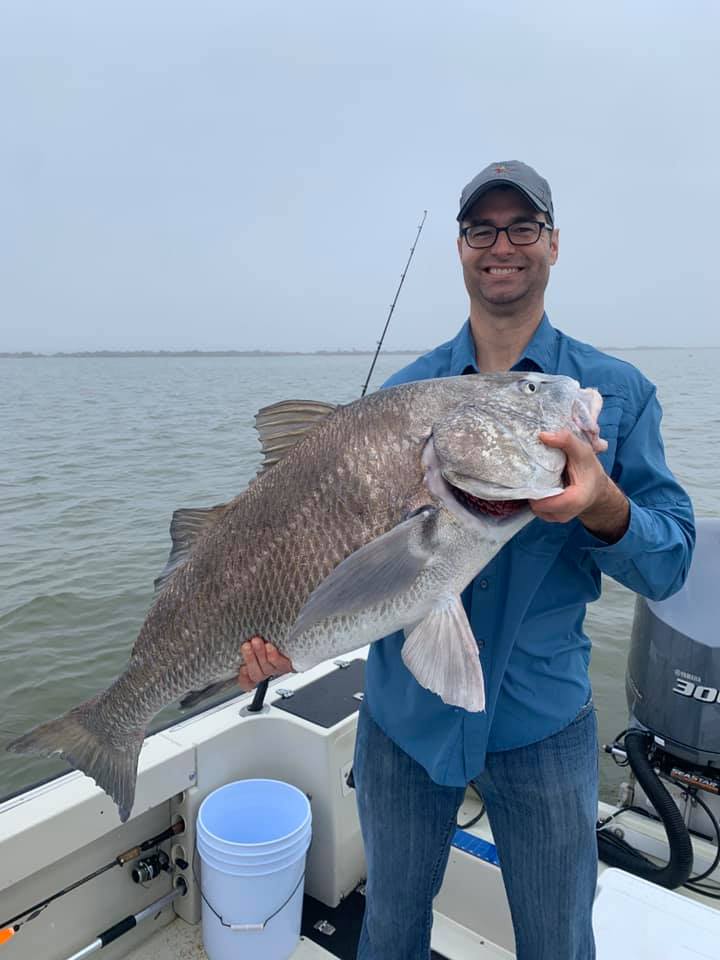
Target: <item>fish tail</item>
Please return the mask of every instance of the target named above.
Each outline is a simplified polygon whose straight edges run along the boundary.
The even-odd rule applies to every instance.
[[[117,804],[121,821],[125,822],[129,817],[134,801],[138,759],[144,736],[144,730],[123,733],[113,729],[111,737],[105,730],[98,708],[102,695],[78,705],[59,718],[39,725],[7,746],[8,751],[21,754],[31,753],[49,757],[59,755],[96,782]]]

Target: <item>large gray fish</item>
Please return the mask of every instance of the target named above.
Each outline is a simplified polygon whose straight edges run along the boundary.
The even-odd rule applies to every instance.
[[[526,500],[560,493],[565,457],[539,441],[538,432],[568,427],[601,450],[597,424],[601,395],[568,378],[530,373],[511,373],[430,380],[390,388],[341,407],[292,400],[263,409],[256,418],[266,460],[260,473],[233,501],[212,508],[176,511],[171,526],[173,548],[166,569],[156,583],[159,591],[134,645],[127,668],[108,689],[11,743],[7,749],[20,753],[59,754],[96,781],[117,803],[122,822],[128,818],[134,801],[138,757],[149,721],[161,708],[190,693],[215,688],[236,676],[242,664],[240,642],[258,633],[276,645],[299,671],[404,628],[407,636],[401,655],[418,682],[451,703],[472,711],[484,709],[484,689],[478,649],[458,595],[466,585],[532,516]]]

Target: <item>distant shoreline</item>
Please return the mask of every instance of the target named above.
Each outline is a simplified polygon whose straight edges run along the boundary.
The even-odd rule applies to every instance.
[[[241,357],[245,358],[303,356],[372,356],[375,351],[365,350],[353,350],[283,351],[251,350],[203,351],[199,350],[179,351],[88,351],[45,353],[23,352],[0,352],[0,359],[73,358],[135,358],[196,357]],[[382,354],[419,356],[427,350],[383,350]]]
[[[344,350],[286,351],[250,350],[203,351],[199,350],[177,351],[106,351],[97,351],[57,352],[53,353],[17,352],[0,352],[0,359],[110,358],[156,358],[179,357],[183,358],[206,357],[230,357],[253,358],[305,356],[373,356],[375,351],[369,350]],[[606,346],[598,348],[605,352],[653,350],[697,350],[720,349],[718,346],[690,346],[692,347],[636,345],[637,346]],[[381,351],[383,355],[406,355],[419,356],[427,352],[426,349],[398,349]]]

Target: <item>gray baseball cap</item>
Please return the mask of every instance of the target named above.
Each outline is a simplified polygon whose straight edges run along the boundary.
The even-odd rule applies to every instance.
[[[520,191],[539,210],[547,214],[550,224],[554,223],[553,205],[549,183],[530,166],[520,161],[506,161],[490,164],[474,177],[463,189],[460,199],[460,207],[457,220],[461,221],[468,210],[486,191],[498,186],[511,186]]]

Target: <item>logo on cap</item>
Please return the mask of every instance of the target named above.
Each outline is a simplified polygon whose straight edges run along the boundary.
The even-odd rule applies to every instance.
[[[498,174],[507,173],[507,168],[503,165],[499,165],[495,167],[495,172]]]

